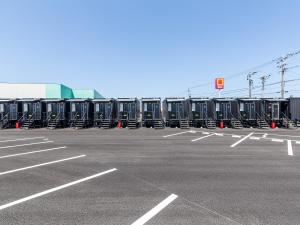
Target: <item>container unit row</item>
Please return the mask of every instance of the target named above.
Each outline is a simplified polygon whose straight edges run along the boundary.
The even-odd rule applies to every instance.
[[[300,98],[291,98],[283,99],[277,98],[261,99],[255,98],[251,99],[247,98],[220,98],[216,99],[200,98],[167,98],[162,102],[160,98],[143,98],[139,100],[136,98],[121,98],[115,99],[110,98],[106,99],[11,99],[0,99],[0,128],[10,128],[15,127],[30,128],[47,127],[51,129],[62,127],[72,127],[77,128],[94,127],[105,128],[120,127],[137,128],[141,126],[161,129],[166,126],[171,127],[189,128],[190,127],[204,127],[212,129],[218,127],[230,127],[234,128],[253,127],[263,128],[274,127],[285,127],[287,128],[300,126]]]

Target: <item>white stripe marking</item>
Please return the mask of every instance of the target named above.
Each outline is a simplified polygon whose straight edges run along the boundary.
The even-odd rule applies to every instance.
[[[31,195],[27,197],[14,201],[0,206],[0,210],[2,210],[18,204],[34,199],[48,194],[65,188],[87,181],[92,179],[109,173],[117,170],[115,167],[114,169],[108,170],[91,176],[78,180],[62,185],[36,194]]]
[[[249,134],[238,141],[230,146],[232,148],[236,146],[251,136],[253,133],[251,133]]]
[[[202,134],[207,135],[211,133],[208,132],[202,132]]]
[[[277,142],[284,142],[284,140],[280,139],[273,139],[270,141]]]
[[[251,137],[248,139],[256,140],[260,140],[260,138],[258,137]]]
[[[215,135],[216,134],[211,134],[198,138],[191,140],[191,142],[194,142],[208,137]]]
[[[27,146],[34,145],[43,144],[47,143],[51,143],[54,141],[44,141],[46,142],[41,142],[31,143],[18,145],[8,146],[0,147],[0,149],[12,148],[17,147]]]
[[[59,160],[48,162],[44,163],[31,166],[21,168],[13,170],[2,172],[0,172],[0,176],[3,175],[12,173],[25,170],[34,168],[43,166],[52,164],[65,161],[79,158],[87,156],[85,155],[80,155],[78,156],[72,157]]]
[[[168,135],[162,137],[164,137],[164,138],[178,135],[186,133],[191,133],[191,131],[184,131],[186,132],[182,132]]]
[[[164,200],[148,212],[133,223],[130,225],[142,225],[149,221],[152,218],[156,215],[168,205],[175,200],[178,196],[174,194],[172,194]]]
[[[13,157],[18,156],[24,155],[37,153],[51,151],[55,150],[64,149],[68,147],[64,146],[63,147],[59,147],[47,149],[34,151],[22,153],[15,154],[9,155],[0,156],[0,159],[5,158]]]
[[[216,136],[224,136],[224,134],[222,133],[215,133]]]
[[[268,134],[266,132],[262,137],[262,138],[266,138]]]
[[[300,144],[300,141],[296,141],[296,144]]]
[[[291,140],[287,140],[288,151],[288,155],[291,156],[295,155],[293,153],[292,144]]]
[[[0,143],[10,142],[19,141],[24,141],[28,140],[41,139],[46,138],[44,137],[33,137],[31,138],[25,138],[17,139],[5,140],[1,140]]]
[[[232,135],[233,138],[241,138],[241,136],[239,135]]]

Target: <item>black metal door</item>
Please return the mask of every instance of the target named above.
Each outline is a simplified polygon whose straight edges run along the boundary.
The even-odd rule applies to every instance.
[[[88,118],[88,104],[86,103],[82,103],[81,106],[81,119],[83,120],[87,120]]]
[[[16,104],[10,104],[10,112],[9,110],[10,114],[9,113],[10,120],[17,120],[18,118],[18,105]]]
[[[272,106],[272,119],[277,120],[279,120],[279,103],[273,103]]]
[[[129,103],[128,106],[129,111],[128,112],[129,120],[133,120],[136,119],[136,103]]]
[[[154,119],[160,119],[160,104],[159,103],[155,103],[153,104],[154,108],[153,106],[154,110]]]
[[[58,103],[57,106],[57,112],[59,116],[58,116],[60,120],[64,120],[65,118],[65,104],[61,102],[62,103]]]

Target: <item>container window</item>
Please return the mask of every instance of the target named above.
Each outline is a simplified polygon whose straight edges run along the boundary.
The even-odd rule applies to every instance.
[[[245,111],[244,108],[244,103],[240,103],[240,111]]]
[[[144,111],[148,111],[147,108],[148,104],[147,106],[147,103],[144,103]]]
[[[120,112],[123,112],[123,103],[120,103]]]
[[[172,106],[171,108],[171,103],[168,103],[168,110],[170,113]]]
[[[219,112],[220,110],[220,103],[216,103],[216,112]]]
[[[73,104],[72,102],[71,107],[72,112],[76,112],[76,107],[74,102]]]
[[[0,113],[3,113],[4,111],[4,104],[2,104],[4,103],[0,104]]]
[[[99,112],[100,111],[100,107],[99,103],[96,103],[96,112]]]
[[[192,111],[194,112],[196,108],[196,104],[194,103],[192,103]]]
[[[28,105],[29,104],[25,103],[23,105],[23,110],[24,112],[28,112]]]
[[[50,103],[48,103],[47,111],[50,112],[52,112],[52,104]]]

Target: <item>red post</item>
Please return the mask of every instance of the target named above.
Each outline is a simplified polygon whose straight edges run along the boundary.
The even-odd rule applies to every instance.
[[[220,121],[220,128],[223,129],[224,127],[224,121]]]
[[[271,127],[272,129],[276,128],[276,124],[275,121],[272,121],[271,123]]]
[[[118,122],[117,128],[122,128],[122,123],[123,122],[119,121]]]

